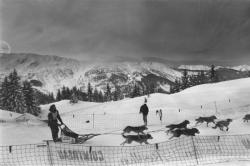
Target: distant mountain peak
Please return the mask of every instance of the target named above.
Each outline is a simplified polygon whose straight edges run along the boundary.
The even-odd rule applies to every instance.
[[[205,71],[210,70],[211,67],[206,65],[181,65],[177,68],[179,69],[183,69],[181,70],[187,69],[185,70],[190,70],[195,71],[193,70],[200,71]]]
[[[111,87],[117,86],[126,87],[132,86],[136,82],[151,83],[153,80],[155,84],[158,84],[164,87],[174,82],[175,79],[181,77],[182,73],[173,69],[167,65],[159,62],[121,62],[107,63],[109,62],[101,63],[89,63],[72,59],[55,56],[32,54],[17,54],[4,54],[0,59],[0,79],[1,79],[15,68],[22,79],[32,80],[34,82],[40,84],[37,88],[42,91],[55,92],[64,86],[70,87],[76,86],[85,90],[89,81],[93,87],[100,89],[105,89],[107,83],[110,83]]]
[[[232,69],[240,71],[250,71],[250,65],[241,65],[237,66],[231,67]]]

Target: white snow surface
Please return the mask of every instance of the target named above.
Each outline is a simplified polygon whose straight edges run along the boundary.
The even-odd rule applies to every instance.
[[[236,80],[210,84],[201,85],[190,88],[178,93],[170,95],[157,93],[155,94],[151,94],[147,104],[150,110],[149,117],[149,129],[150,131],[164,128],[155,114],[155,110],[162,109],[163,113],[163,124],[178,123],[186,119],[191,121],[190,127],[194,126],[194,119],[200,116],[205,116],[216,115],[219,119],[232,118],[233,120],[229,132],[223,132],[209,128],[204,125],[198,126],[201,131],[200,135],[227,134],[249,134],[250,123],[243,123],[242,118],[245,114],[250,113],[250,78]],[[131,99],[126,99],[119,101],[108,102],[104,103],[85,102],[81,102],[71,105],[67,99],[59,102],[54,103],[58,109],[64,122],[73,130],[81,133],[92,132],[109,132],[115,129],[119,134],[123,128],[128,125],[141,125],[143,124],[139,109],[144,102],[145,96]],[[5,145],[40,142],[45,139],[50,139],[50,130],[46,125],[37,123],[38,124],[31,124],[31,119],[28,123],[24,122],[0,123],[1,133],[1,145]],[[110,135],[100,136],[89,141],[90,144],[107,145],[118,145],[121,143],[122,137],[118,135],[114,141],[109,141]],[[50,104],[46,105],[41,105],[42,111],[41,115],[38,117],[42,120],[46,120]],[[25,132],[32,134],[32,128],[43,131],[40,133],[32,136],[33,140],[30,136],[15,138],[22,133]],[[153,142],[161,142],[167,140],[168,136],[162,133],[157,133]],[[10,116],[10,112],[1,110],[1,120],[11,120]],[[95,128],[92,129],[93,114],[95,114]],[[16,118],[21,115],[14,113],[11,119]],[[32,118],[26,115],[27,120]],[[91,123],[85,123],[88,119]],[[10,136],[14,139],[9,139]],[[107,138],[106,140],[101,138]]]
[[[21,116],[21,114],[13,112],[2,110],[0,108],[0,120],[5,121],[11,121],[20,116]]]
[[[129,98],[120,101],[103,103],[81,102],[72,105],[66,100],[54,103],[58,109],[65,124],[74,131],[81,134],[88,133],[101,133],[102,135],[92,138],[84,143],[87,145],[119,146],[124,140],[120,134],[125,126],[130,125],[143,125],[141,114],[139,114],[139,108],[144,102],[145,97],[147,98],[147,102],[150,112],[148,117],[149,125],[149,130],[146,132],[152,132],[153,139],[148,142],[152,143],[163,142],[168,140],[171,135],[166,135],[165,131],[153,132],[154,131],[164,129],[166,124],[177,123],[181,122],[186,119],[190,120],[191,124],[187,127],[197,127],[200,131],[200,135],[227,135],[250,134],[250,122],[244,123],[242,119],[245,114],[250,114],[250,78],[246,78],[235,80],[210,84],[201,85],[190,88],[178,93],[169,95],[165,94],[151,94],[150,97],[144,96],[131,99]],[[21,115],[12,112],[12,117],[10,117],[10,112],[6,111],[0,110],[1,120],[5,120],[8,122],[0,123],[0,146],[24,144],[39,143],[43,140],[51,139],[50,128],[40,120],[46,120],[49,107],[51,104],[41,106],[42,110],[40,117],[35,119],[31,116],[25,116],[30,120],[23,122],[16,122],[15,119]],[[211,128],[212,124],[206,127],[206,124],[195,126],[195,119],[200,116],[209,116],[216,115],[219,120],[228,118],[232,118],[233,122],[229,126],[229,131],[223,131]],[[163,122],[161,123],[155,113],[157,109],[162,109],[163,113]],[[138,145],[136,142],[125,146],[131,146]],[[232,165],[241,165],[237,162],[232,162]],[[243,166],[250,165],[250,163],[241,163]],[[34,123],[34,121],[41,121],[40,123]],[[85,122],[90,120],[90,124]],[[93,119],[95,123],[93,124]]]

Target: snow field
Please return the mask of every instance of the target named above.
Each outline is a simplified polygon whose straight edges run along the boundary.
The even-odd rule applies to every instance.
[[[202,85],[190,88],[179,93],[170,95],[162,94],[152,94],[148,99],[148,104],[150,112],[148,116],[149,128],[148,132],[152,135],[154,139],[148,141],[152,144],[168,141],[171,134],[167,135],[165,132],[165,125],[168,124],[181,122],[186,119],[191,122],[187,127],[197,127],[200,131],[200,136],[229,135],[249,134],[250,122],[244,123],[242,119],[245,114],[250,113],[250,78],[242,79],[212,84]],[[124,140],[120,134],[125,126],[130,125],[142,125],[142,115],[139,114],[139,108],[143,103],[145,97],[137,97],[139,98],[127,99],[115,102],[99,103],[80,102],[74,105],[69,104],[69,101],[62,101],[55,103],[65,124],[74,131],[81,134],[88,133],[101,133],[102,135],[93,138],[85,142],[85,146],[119,146]],[[11,117],[9,112],[0,110],[1,120],[7,121],[0,124],[0,142],[2,146],[10,145],[33,144],[40,143],[44,140],[51,139],[51,135],[50,130],[46,124],[27,115],[25,117],[29,120],[24,122],[14,122],[20,115],[14,113]],[[206,127],[206,124],[195,125],[195,119],[201,116],[210,116],[216,115],[218,120],[232,117],[233,121],[229,126],[229,131],[221,131],[218,129],[212,129],[213,123]],[[39,118],[46,120],[48,109],[51,104],[42,106],[42,113]],[[156,115],[155,111],[161,109],[163,112],[163,120],[162,123]],[[231,162],[230,157],[225,157],[225,161],[230,160],[230,164],[240,165],[238,162]],[[137,146],[137,142],[126,146],[124,147]],[[240,164],[249,164],[249,162],[244,162]],[[181,139],[185,138],[183,135]],[[85,121],[91,121],[88,123]]]

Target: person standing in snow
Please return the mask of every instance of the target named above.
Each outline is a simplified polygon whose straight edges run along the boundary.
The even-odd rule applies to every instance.
[[[144,125],[147,126],[147,116],[149,111],[148,107],[146,103],[146,101],[144,101],[144,103],[140,108],[140,112],[138,113],[142,113],[143,117]]]
[[[159,112],[159,116],[161,122],[162,120],[162,110],[160,108]]]
[[[50,113],[48,115],[48,126],[50,127],[52,134],[53,141],[56,142],[60,141],[59,137],[58,139],[58,134],[59,130],[58,126],[59,126],[65,123],[63,123],[58,111],[56,108],[57,107],[53,104],[54,105],[51,105],[49,109]],[[57,120],[59,120],[61,124],[60,123],[59,125]]]

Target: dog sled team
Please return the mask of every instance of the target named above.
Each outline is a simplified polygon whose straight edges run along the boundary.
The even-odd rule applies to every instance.
[[[101,134],[86,134],[82,135],[75,133],[68,128],[63,122],[55,105],[51,105],[50,110],[49,108],[50,113],[48,115],[48,125],[51,129],[52,137],[54,142],[59,142],[63,141],[58,137],[59,128],[61,128],[61,132],[67,136],[74,138],[76,143],[82,143],[89,139],[93,138],[93,137]],[[144,103],[140,108],[139,114],[141,112],[144,125],[140,126],[128,126],[123,129],[122,137],[126,140],[120,145],[131,144],[133,141],[141,144],[143,143],[148,144],[148,139],[153,139],[152,135],[148,133],[145,133],[145,130],[148,130],[148,123],[147,118],[149,110],[147,104],[147,99]],[[173,135],[169,139],[176,137],[180,137],[181,135],[188,136],[194,136],[200,133],[197,128],[188,128],[190,121],[185,119],[183,122],[176,124],[171,124],[166,126],[166,132],[167,134],[171,133]],[[222,131],[229,131],[229,126],[233,119],[229,119],[221,120],[217,121],[217,117],[214,115],[207,117],[200,117],[194,120],[196,122],[195,126],[202,123],[206,123],[206,126],[209,127],[209,123],[213,123],[214,126],[211,128],[215,129],[219,128]],[[243,118],[243,122],[248,122],[250,119],[250,114],[246,114]],[[159,115],[161,122],[162,120],[162,109],[156,111],[156,115]],[[135,135],[124,135],[131,132],[137,133]],[[58,120],[59,120],[61,124],[58,124]]]

